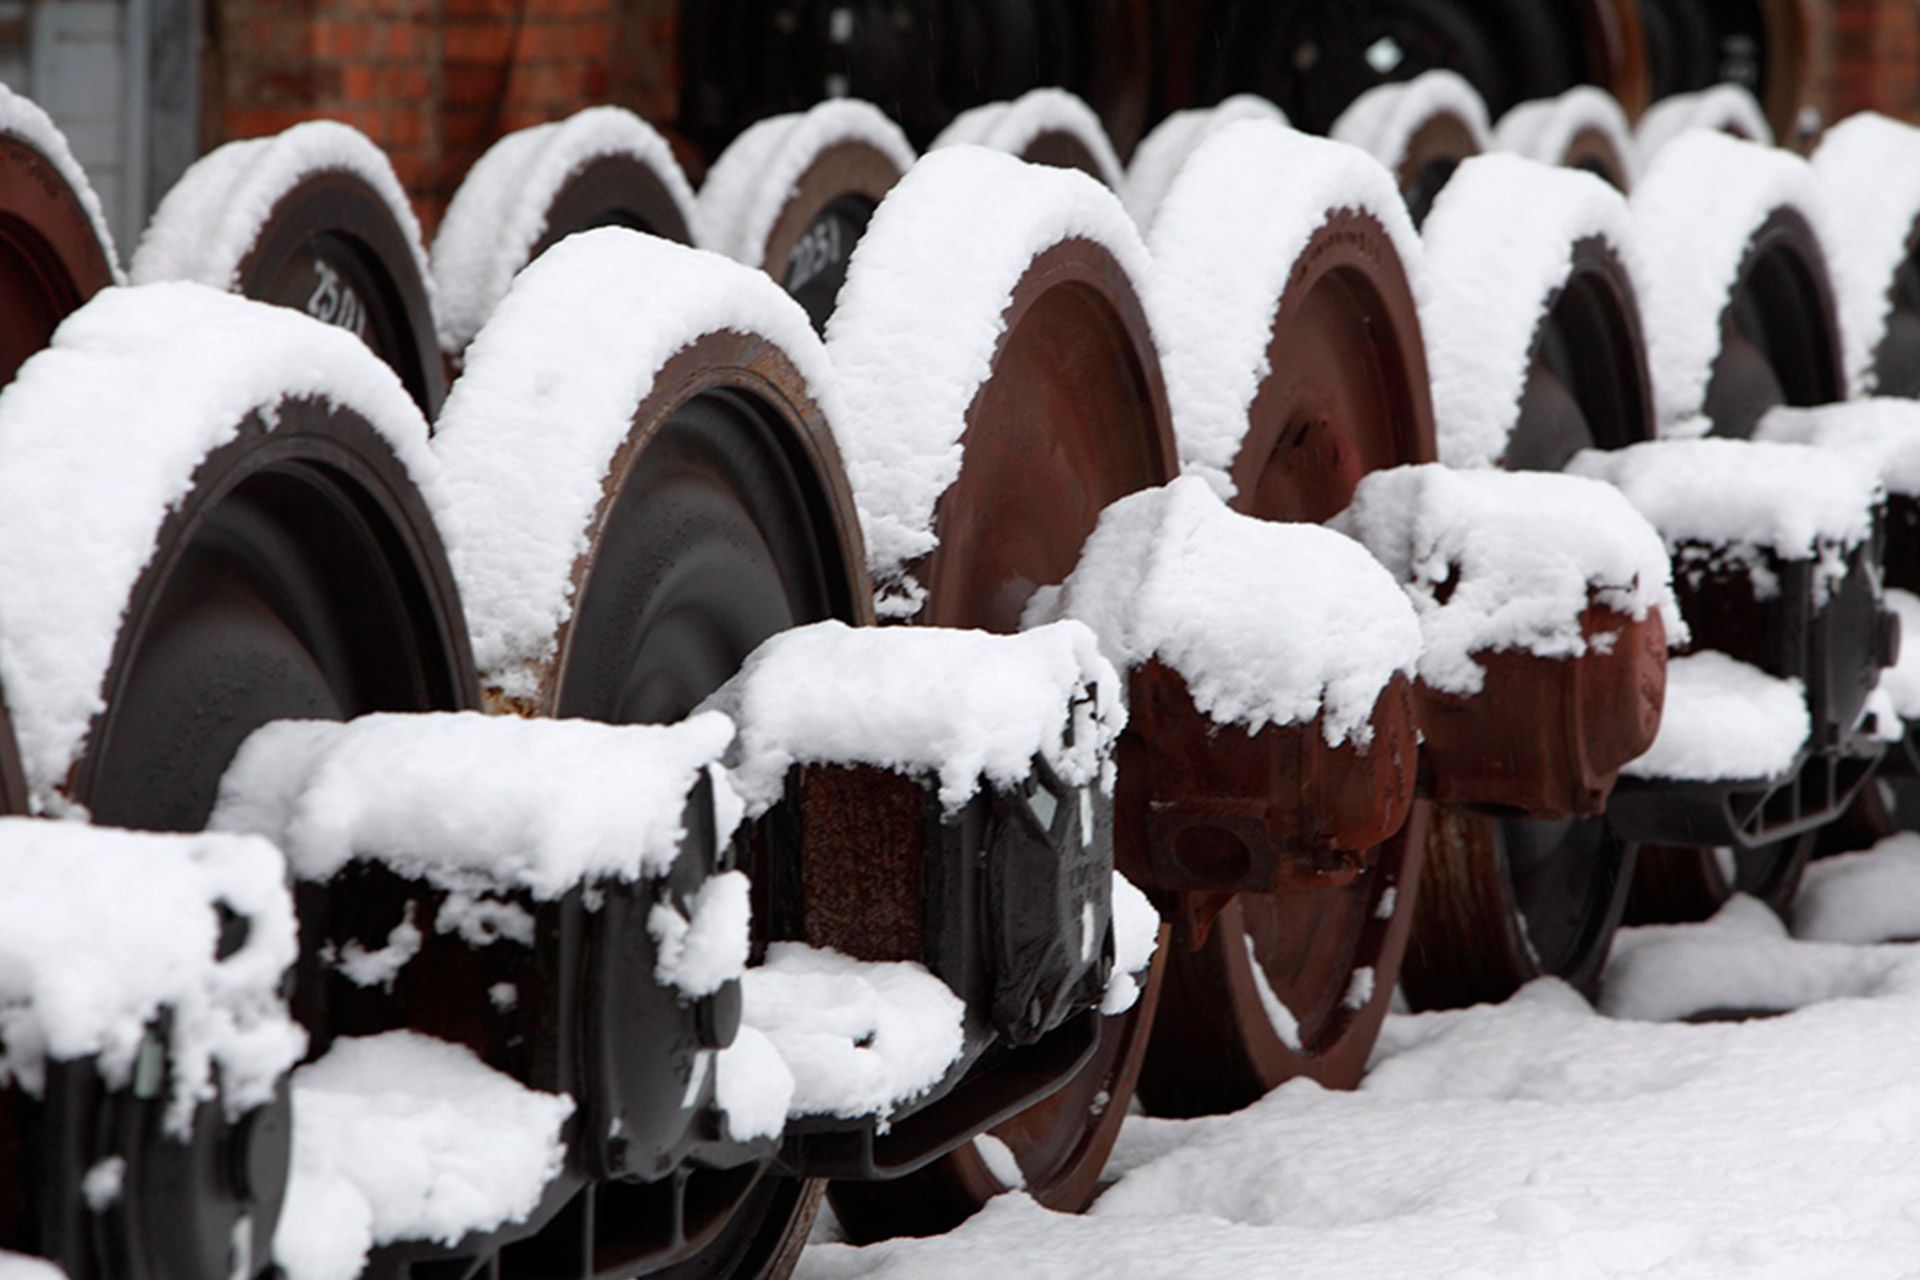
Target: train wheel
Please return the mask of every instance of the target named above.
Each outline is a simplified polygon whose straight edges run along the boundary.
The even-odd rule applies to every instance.
[[[1770,145],[1775,141],[1775,133],[1752,94],[1736,84],[1723,84],[1696,92],[1679,94],[1655,103],[1640,120],[1635,131],[1635,149],[1640,167],[1646,169],[1664,146],[1689,130],[1704,129],[1722,132],[1742,140]]]
[[[926,624],[1014,632],[1036,587],[1063,582],[1108,503],[1171,478],[1177,463],[1154,341],[1138,292],[1146,256],[1119,202],[1077,177],[970,150],[926,156],[881,207],[855,260],[828,345],[837,367],[848,374],[848,429],[843,435],[889,612]],[[1031,1195],[1059,1209],[1079,1209],[1089,1200],[1124,1116],[1155,1007],[1151,989],[1127,1013],[1105,1019],[1095,1062],[1051,1098],[995,1128]],[[1011,1184],[971,1146],[892,1183],[834,1183],[828,1194],[853,1236],[945,1230]],[[903,352],[942,350],[941,369],[901,370]],[[956,243],[945,233],[958,217],[971,233]]]
[[[1254,95],[1236,95],[1214,107],[1183,110],[1170,114],[1141,141],[1129,162],[1125,195],[1126,205],[1143,231],[1149,229],[1159,205],[1180,169],[1201,141],[1219,129],[1245,119],[1265,119],[1284,125],[1288,123],[1283,113],[1271,103]]]
[[[1363,148],[1394,173],[1416,226],[1423,222],[1436,197],[1461,162],[1486,150],[1491,143],[1487,107],[1472,84],[1450,71],[1435,70],[1407,82],[1382,85],[1359,96],[1328,131],[1331,138]]]
[[[1243,126],[1204,143],[1182,170],[1152,230],[1156,285],[1168,326],[1164,339],[1184,462],[1191,468],[1225,477],[1235,510],[1268,519],[1322,522],[1345,508],[1359,479],[1375,469],[1434,459],[1435,440],[1426,362],[1406,267],[1420,251],[1390,174],[1348,148],[1278,129]],[[1357,1083],[1390,1001],[1417,897],[1425,817],[1419,805],[1403,833],[1373,851],[1350,882],[1283,893],[1240,894],[1224,907],[1203,895],[1185,895],[1176,907],[1160,1021],[1141,1080],[1141,1099],[1157,1113],[1192,1114],[1240,1108],[1287,1079],[1305,1075],[1335,1088]],[[1207,198],[1180,191],[1190,183]],[[1257,184],[1234,175],[1265,175]]]
[[[1623,193],[1630,189],[1635,154],[1627,117],[1618,100],[1594,86],[1578,86],[1557,97],[1519,104],[1502,117],[1493,131],[1496,147],[1548,164],[1582,169],[1595,174]]]
[[[271,137],[230,142],[193,164],[162,200],[133,257],[130,275],[135,284],[187,279],[295,309],[358,334],[396,373],[430,422],[444,397],[447,377],[435,340],[435,315],[418,221],[385,154],[356,129],[333,121],[310,121]]]
[[[26,358],[46,346],[59,322],[101,288],[114,283],[119,271],[97,199],[66,143],[50,119],[32,103],[0,87],[0,118],[11,122],[0,130],[0,387],[10,381]]]
[[[822,332],[837,300],[852,253],[880,201],[913,163],[914,153],[899,129],[870,104],[834,99],[805,113],[764,119],[743,133],[714,164],[698,199],[705,245],[767,272],[801,303],[817,331]]]
[[[630,723],[678,720],[727,679],[760,642],[781,629],[823,619],[872,620],[859,526],[822,405],[832,374],[802,312],[761,274],[621,229],[601,229],[565,241],[528,270],[473,345],[434,442],[458,498],[448,516],[455,565],[469,608],[487,698],[495,710]],[[742,1192],[737,1179],[695,1171],[688,1180],[686,1236],[695,1245],[664,1272],[674,1276],[780,1276],[790,1270],[818,1203],[817,1187],[765,1172]],[[756,943],[798,935],[797,867],[776,865],[777,852],[757,840],[750,861]],[[560,400],[541,352],[554,352],[568,370]],[[579,308],[586,295],[617,310]]]
[[[984,146],[1016,156],[1032,163],[1079,170],[1116,192],[1123,190],[1124,174],[1116,152],[1098,118],[1083,100],[1062,89],[1041,87],[1009,102],[993,102],[962,113],[933,141],[929,150],[963,143]]]
[[[497,140],[466,174],[448,207],[432,247],[431,270],[437,294],[440,346],[449,358],[457,360],[523,267],[565,236],[600,226],[625,226],[683,244],[694,243],[695,203],[692,190],[664,137],[630,111],[611,105],[585,109],[566,119],[519,130]]]
[[[1755,101],[1756,116],[1762,106],[1770,128],[1764,139],[1792,137],[1802,105],[1811,100],[1814,60],[1809,55],[1811,29],[1816,21],[1806,0],[1767,0],[1743,6],[1708,5],[1697,0],[1637,0],[1649,71],[1649,91],[1656,107],[1671,96],[1710,90],[1733,83]]]
[[[1911,181],[1920,171],[1920,129],[1874,114],[1863,112],[1829,129],[1811,160],[1836,231],[1835,284],[1839,291],[1850,381],[1857,390],[1898,397],[1920,398],[1920,186]]]

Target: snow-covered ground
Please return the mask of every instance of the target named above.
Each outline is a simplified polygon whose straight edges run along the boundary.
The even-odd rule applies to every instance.
[[[1296,1081],[1236,1115],[1191,1121],[1131,1118],[1109,1171],[1116,1179],[1085,1217],[1052,1214],[1021,1194],[1006,1195],[952,1235],[859,1248],[822,1242],[802,1257],[801,1280],[973,1277],[1071,1278],[1264,1277],[1912,1276],[1920,1273],[1920,947],[1893,940],[1854,945],[1798,939],[1753,900],[1737,899],[1712,923],[1623,933],[1598,1011],[1556,981],[1539,981],[1502,1006],[1390,1019],[1365,1086],[1347,1095]],[[1920,836],[1897,836],[1871,860],[1852,856],[1815,865],[1801,900],[1801,931],[1831,938],[1833,918],[1873,919],[1883,940],[1920,938],[1920,894],[1888,894],[1881,871],[1894,864],[1920,882]],[[1743,1021],[1680,1021],[1712,1010],[1783,1010]]]

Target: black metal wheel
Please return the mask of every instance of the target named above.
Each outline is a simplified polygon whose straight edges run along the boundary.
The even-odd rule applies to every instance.
[[[1748,241],[1738,277],[1721,319],[1722,345],[1711,371],[1704,408],[1716,435],[1749,438],[1764,412],[1779,405],[1813,406],[1844,398],[1845,386],[1834,301],[1823,253],[1810,225],[1798,210],[1784,206],[1772,212]]]

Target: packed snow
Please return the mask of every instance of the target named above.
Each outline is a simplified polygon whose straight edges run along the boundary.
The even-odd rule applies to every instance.
[[[2,818],[0,827],[0,1002],[0,1088],[12,1082],[37,1097],[44,1087],[46,1063],[98,1055],[98,1072],[114,1088],[126,1086],[156,1017],[168,1014],[167,1060],[173,1091],[165,1117],[170,1134],[186,1136],[197,1104],[219,1095],[230,1116],[270,1101],[277,1081],[305,1051],[306,1034],[289,1019],[281,986],[297,950],[293,909],[277,851],[262,839],[224,835],[157,835],[22,818]],[[248,922],[244,943],[221,959],[222,908]]]
[[[1491,140],[1486,104],[1471,83],[1451,70],[1434,69],[1409,80],[1378,85],[1360,94],[1334,122],[1327,136],[1367,151],[1388,169],[1397,171],[1406,158],[1409,145],[1422,126],[1438,115],[1453,115],[1466,127],[1478,151],[1488,150]]]
[[[1846,453],[1875,470],[1888,493],[1920,497],[1920,402],[1905,399],[1868,397],[1809,408],[1779,406],[1768,411],[1756,425],[1755,440],[1803,444]]]
[[[883,156],[899,174],[907,171],[916,159],[902,130],[876,106],[856,99],[827,99],[805,112],[771,116],[754,123],[733,140],[709,170],[698,196],[704,246],[753,267],[775,267],[766,261],[769,236],[808,170],[827,152],[845,145],[863,146]]]
[[[649,914],[648,927],[657,947],[656,978],[661,984],[692,998],[707,997],[743,975],[750,946],[750,882],[740,871],[728,871],[709,877],[696,892],[685,913],[670,902],[655,903]]]
[[[210,827],[256,833],[278,841],[297,877],[324,881],[356,859],[376,860],[401,874],[456,891],[483,885],[517,887],[549,900],[584,882],[637,880],[666,874],[680,851],[686,798],[705,773],[721,791],[728,783],[715,767],[733,736],[726,717],[705,713],[671,725],[607,725],[579,719],[531,719],[466,713],[369,715],[350,722],[276,721],[254,732],[241,747],[223,779]],[[732,825],[722,824],[717,840],[727,840]],[[738,810],[718,801],[716,811]]]
[[[1894,309],[1893,287],[1897,271],[1915,250],[1915,237],[1920,231],[1920,128],[1871,112],[1853,115],[1826,132],[1811,159],[1815,176],[1829,207],[1834,233],[1828,246],[1850,383],[1857,394],[1874,390],[1874,361]]]
[[[1664,707],[1657,736],[1648,751],[1624,767],[1623,774],[1630,777],[1708,782],[1778,777],[1794,768],[1811,726],[1802,684],[1797,680],[1780,679],[1719,652],[1703,651],[1669,659]]]
[[[293,1079],[293,1144],[291,1177],[273,1245],[274,1259],[292,1280],[351,1280],[362,1271],[370,1248],[404,1239],[454,1244],[466,1235],[522,1220],[536,1207],[545,1186],[561,1170],[565,1152],[561,1129],[575,1108],[569,1096],[539,1093],[484,1065],[469,1049],[411,1032],[397,1031],[371,1037],[337,1040],[324,1057],[299,1069]]]
[[[1208,135],[1181,168],[1160,203],[1151,231],[1151,305],[1182,461],[1232,497],[1228,476],[1249,426],[1248,411],[1271,369],[1268,354],[1280,302],[1300,258],[1330,215],[1345,210],[1368,216],[1385,229],[1417,299],[1421,294],[1421,247],[1392,174],[1360,150],[1303,134],[1269,121],[1235,122]]]
[[[1698,429],[1713,364],[1721,349],[1722,319],[1746,258],[1749,240],[1776,210],[1791,209],[1803,215],[1822,245],[1831,243],[1825,208],[1808,162],[1791,152],[1699,128],[1672,140],[1646,165],[1629,201],[1643,260],[1641,307],[1659,419],[1666,434]]]
[[[748,970],[743,981],[743,1026],[770,1039],[794,1079],[788,1114],[885,1117],[937,1084],[963,1051],[963,1001],[919,963],[859,961],[836,952],[790,941],[771,944],[765,962]]]
[[[1648,1016],[1752,1009],[1788,1011],[1779,1017],[1698,1023],[1612,1019],[1554,979],[1539,980],[1502,1005],[1389,1018],[1366,1080],[1350,1094],[1295,1080],[1235,1115],[1184,1121],[1129,1117],[1107,1172],[1114,1180],[1084,1217],[1050,1213],[1022,1194],[1005,1194],[952,1234],[858,1248],[821,1243],[802,1256],[801,1280],[942,1280],[1001,1273],[1043,1280],[1158,1280],[1171,1275],[1555,1277],[1906,1276],[1920,1244],[1912,1145],[1920,1126],[1920,952],[1913,947],[1795,942],[1757,904],[1738,898],[1710,925],[1624,933],[1601,993]],[[1920,901],[1886,911],[1863,943],[1920,936]],[[1854,911],[1875,911],[1870,884],[1844,894]],[[1653,1003],[1662,986],[1685,980],[1684,999]]]
[[[607,494],[609,467],[634,428],[634,416],[669,359],[704,335],[728,331],[760,335],[786,355],[836,430],[841,419],[832,371],[803,310],[762,272],[713,254],[620,228],[602,228],[572,236],[545,253],[519,276],[471,345],[439,420],[433,448],[445,466],[451,504],[440,522],[471,630],[476,663],[487,681],[509,696],[535,697],[576,601],[576,577]]]
[[[1009,636],[940,628],[874,628],[827,621],[787,630],[768,639],[748,657],[738,674],[702,705],[725,713],[739,728],[738,742],[729,758],[733,782],[756,815],[780,799],[789,770],[805,764],[868,765],[910,776],[938,778],[940,801],[950,810],[965,804],[984,785],[1014,787],[1025,783],[1038,756],[1069,786],[1110,785],[1110,753],[1126,718],[1117,675],[1085,625],[1069,621]]]
[[[1099,180],[1109,189],[1118,192],[1124,185],[1123,169],[1099,117],[1085,101],[1065,89],[1042,86],[1009,101],[990,103],[961,112],[930,144],[929,151],[957,145],[975,145],[1021,157],[1042,134],[1063,134],[1078,140],[1093,159]]]
[[[65,1272],[59,1267],[43,1259],[0,1249],[0,1280],[68,1280]]]
[[[1111,915],[1115,954],[1114,967],[1101,1007],[1101,1013],[1111,1016],[1125,1012],[1132,1007],[1140,995],[1142,974],[1150,965],[1158,945],[1161,917],[1145,894],[1117,870],[1112,877]]]
[[[743,1023],[737,1030],[734,1041],[715,1055],[714,1103],[724,1114],[728,1139],[738,1142],[779,1137],[784,1130],[795,1087],[794,1075],[772,1039],[763,1031]]]
[[[1727,133],[1769,147],[1775,142],[1771,126],[1753,92],[1738,84],[1724,83],[1701,91],[1673,94],[1649,106],[1635,129],[1634,147],[1643,170],[1668,144],[1692,130]]]
[[[1894,714],[1905,720],[1920,719],[1920,595],[1898,588],[1886,588],[1882,604],[1899,618],[1901,639],[1899,659],[1895,665],[1881,672],[1879,689],[1888,696]]]
[[[596,161],[621,156],[656,176],[698,245],[705,243],[694,193],[664,137],[634,113],[622,107],[601,104],[563,119],[512,132],[497,140],[467,172],[446,211],[432,246],[432,276],[439,296],[438,335],[442,350],[457,355],[474,338],[546,232],[553,203],[570,179]]]
[[[73,314],[0,395],[0,599],[0,673],[35,810],[63,809],[60,790],[104,701],[102,688],[130,593],[155,552],[158,531],[190,491],[195,470],[208,454],[237,437],[242,421],[254,413],[270,431],[282,400],[314,398],[358,413],[386,443],[436,515],[441,509],[440,470],[428,447],[426,423],[392,371],[355,336],[292,310],[241,299],[194,283],[106,289]]]
[[[1593,480],[1552,473],[1455,470],[1438,463],[1376,471],[1360,480],[1350,506],[1333,525],[1356,538],[1404,589],[1418,615],[1422,638],[1418,669],[1423,684],[1449,693],[1474,694],[1486,678],[1476,655],[1517,648],[1547,658],[1576,658],[1589,651],[1580,616],[1593,603],[1638,620],[1657,610],[1670,642],[1683,642],[1687,632],[1673,597],[1669,554],[1659,535],[1617,489]]]
[[[1869,849],[1810,861],[1792,908],[1793,932],[1797,937],[1813,941],[1862,945],[1890,939],[1905,941],[1920,939],[1920,834],[1905,830],[1883,839]]]
[[[386,154],[359,130],[335,120],[313,120],[297,124],[273,136],[232,141],[214,149],[192,164],[159,203],[134,253],[129,274],[134,284],[174,280],[195,281],[227,292],[240,288],[240,271],[277,206],[304,181],[320,173],[344,173],[360,179],[387,208],[408,247],[431,306],[436,300],[418,220]]]
[[[1284,111],[1266,99],[1254,94],[1237,94],[1224,99],[1217,106],[1186,109],[1170,113],[1136,145],[1128,165],[1124,194],[1125,205],[1143,230],[1151,227],[1159,205],[1185,163],[1203,140],[1230,124],[1249,119],[1262,119],[1284,126],[1288,124]]]
[[[1578,85],[1556,96],[1519,103],[1503,114],[1493,131],[1493,145],[1501,151],[1512,152],[1549,165],[1565,164],[1571,145],[1583,131],[1591,130],[1607,140],[1625,170],[1624,176],[1630,183],[1634,172],[1635,150],[1626,114],[1611,93],[1592,85]]]
[[[1035,257],[1068,240],[1087,239],[1107,249],[1138,290],[1148,278],[1148,258],[1137,229],[1114,195],[1081,172],[1032,165],[980,147],[954,146],[924,156],[881,203],[850,261],[846,282],[827,328],[827,348],[844,395],[844,413],[830,418],[853,487],[882,614],[907,617],[919,609],[925,592],[908,570],[938,544],[933,524],[939,498],[960,475],[967,411],[992,372],[1014,290]]]
[[[1065,584],[1037,593],[1026,614],[1029,623],[1070,617],[1091,627],[1107,657],[1125,670],[1156,660],[1182,677],[1197,708],[1215,722],[1256,732],[1264,726],[1307,724],[1318,718],[1327,744],[1371,743],[1371,711],[1395,675],[1411,676],[1420,653],[1420,630],[1405,597],[1382,566],[1351,538],[1316,525],[1265,521],[1231,511],[1202,478],[1191,475],[1117,500],[1104,511]]]
[[[1456,467],[1496,465],[1505,452],[1520,413],[1520,404],[1540,328],[1571,277],[1577,243],[1599,239],[1618,260],[1637,295],[1643,273],[1627,203],[1619,193],[1595,175],[1498,152],[1465,160],[1435,200],[1422,230],[1428,284],[1420,299],[1441,461]]]
[[[44,109],[35,102],[0,84],[0,133],[19,139],[45,157],[71,190],[93,228],[117,283],[125,279],[101,202],[65,136]]]

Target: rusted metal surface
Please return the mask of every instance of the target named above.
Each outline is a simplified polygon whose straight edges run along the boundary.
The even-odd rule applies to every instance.
[[[1631,188],[1630,167],[1627,157],[1621,153],[1607,133],[1597,127],[1589,125],[1576,130],[1559,160],[1559,164],[1593,173],[1622,193],[1627,193]]]
[[[659,172],[630,154],[600,156],[578,169],[558,188],[547,208],[544,231],[527,254],[528,262],[571,234],[603,226],[623,226],[684,244],[691,244],[691,234],[682,212]]]
[[[803,770],[798,783],[801,846],[806,852],[800,875],[806,941],[869,960],[921,961],[924,957],[925,791],[914,779],[873,767],[811,766]]]
[[[1076,135],[1062,130],[1044,130],[1036,135],[1021,153],[1021,158],[1033,163],[1077,170],[1104,183],[1100,167],[1086,144]]]
[[[1279,892],[1353,880],[1364,871],[1365,852],[1399,830],[1412,803],[1417,744],[1412,686],[1399,675],[1383,691],[1372,717],[1371,744],[1327,746],[1320,721],[1248,732],[1242,727],[1216,725],[1196,708],[1183,679],[1155,661],[1132,672],[1128,725],[1120,740],[1116,797],[1116,864],[1134,883],[1151,890],[1204,893]]]
[[[447,379],[426,287],[410,245],[387,204],[363,177],[343,170],[327,170],[308,175],[286,193],[271,210],[238,268],[239,292],[248,297],[284,305],[357,334],[393,369],[429,422],[433,421],[446,394]]]
[[[1480,152],[1480,147],[1466,121],[1450,110],[1442,108],[1434,111],[1412,133],[1396,172],[1399,186],[1416,226],[1422,224],[1434,201],[1460,164]]]
[[[1476,695],[1457,695],[1418,685],[1419,722],[1424,738],[1420,761],[1423,795],[1442,803],[1535,817],[1591,816],[1602,812],[1620,768],[1652,746],[1665,701],[1666,632],[1657,611],[1638,619],[1592,602],[1580,617],[1589,651],[1577,658],[1542,658],[1519,648],[1475,654],[1486,682]]]
[[[22,362],[46,345],[60,321],[98,290],[114,283],[109,255],[77,195],[46,156],[17,136],[0,133],[0,387],[11,381]]]
[[[847,140],[821,150],[794,184],[766,237],[760,265],[804,306],[817,331],[823,329],[837,298],[852,252],[879,202],[900,178],[900,171],[886,154],[865,141]]]
[[[1586,49],[1588,78],[1611,93],[1631,119],[1637,119],[1649,103],[1651,86],[1642,16],[1638,0],[1582,0],[1576,7]]]

